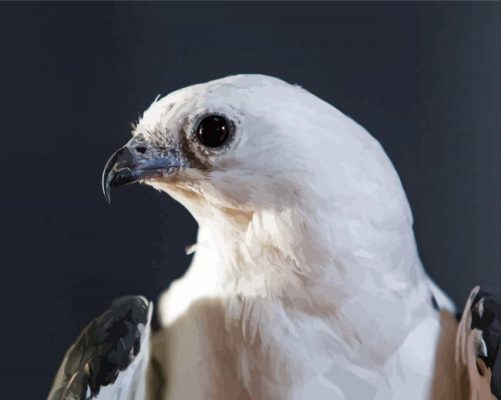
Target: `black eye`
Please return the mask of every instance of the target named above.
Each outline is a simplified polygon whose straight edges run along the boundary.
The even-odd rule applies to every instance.
[[[214,147],[219,147],[224,144],[227,139],[229,135],[229,127],[227,122],[224,117],[217,115],[212,115],[206,117],[199,123],[196,134],[201,144],[207,147],[216,148]]]

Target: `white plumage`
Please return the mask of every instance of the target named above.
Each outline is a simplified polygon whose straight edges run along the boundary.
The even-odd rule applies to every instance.
[[[263,75],[239,75],[184,88],[154,102],[139,121],[127,149],[142,143],[144,156],[154,159],[167,148],[177,153],[179,164],[173,168],[140,179],[174,197],[188,209],[200,225],[194,259],[185,276],[174,282],[161,298],[158,311],[163,325],[161,345],[155,346],[155,357],[161,362],[167,383],[162,396],[163,400],[197,399],[428,399],[439,330],[439,315],[432,305],[432,292],[441,307],[452,307],[447,298],[432,283],[421,266],[412,229],[412,215],[399,178],[379,143],[349,117],[300,87]],[[232,127],[229,141],[219,148],[206,148],[197,141],[196,130],[201,117],[209,114],[223,116]]]
[[[424,399],[429,389],[439,325],[437,315],[431,304],[431,286],[419,260],[412,228],[412,216],[398,176],[381,147],[364,129],[333,107],[301,88],[276,79],[259,75],[240,75],[182,89],[156,102],[146,111],[135,132],[144,134],[153,131],[177,133],[180,121],[208,111],[224,114],[236,122],[236,138],[231,146],[220,154],[207,157],[213,171],[207,174],[186,170],[173,179],[156,179],[148,183],[167,192],[188,208],[199,224],[197,252],[187,274],[172,285],[160,302],[160,316],[168,331],[168,399],[243,398],[244,394],[253,399]]]

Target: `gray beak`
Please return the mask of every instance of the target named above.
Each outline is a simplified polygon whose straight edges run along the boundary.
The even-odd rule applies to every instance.
[[[161,152],[155,152],[148,149],[142,144],[134,144],[134,138],[126,145],[115,152],[108,160],[104,168],[102,176],[102,187],[103,193],[107,202],[111,203],[111,189],[115,187],[126,185],[146,179],[172,175],[180,168],[180,160],[178,152],[173,149],[168,149]]]

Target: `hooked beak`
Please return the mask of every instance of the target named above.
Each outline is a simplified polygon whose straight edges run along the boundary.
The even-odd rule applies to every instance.
[[[180,167],[180,162],[178,152],[172,149],[160,156],[153,156],[142,146],[133,147],[129,143],[115,152],[109,159],[104,168],[102,176],[102,187],[103,193],[108,204],[111,202],[111,188],[125,185],[147,179],[173,175]]]

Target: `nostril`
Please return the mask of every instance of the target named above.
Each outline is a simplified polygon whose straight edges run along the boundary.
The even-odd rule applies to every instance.
[[[146,147],[142,146],[137,146],[136,148],[135,146],[135,151],[141,154],[143,154],[147,151]]]

